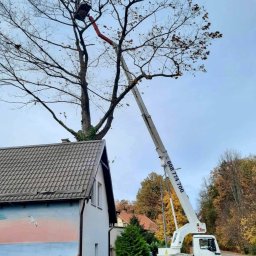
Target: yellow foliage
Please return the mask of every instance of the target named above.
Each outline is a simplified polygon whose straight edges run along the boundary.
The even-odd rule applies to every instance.
[[[175,229],[175,227],[174,218],[172,213],[170,200],[170,196],[168,192],[165,192],[163,199],[165,211],[166,227],[166,234],[168,238],[169,242]],[[175,213],[177,221],[179,227],[183,226],[187,221],[181,206],[177,197],[172,190],[171,193],[172,198],[175,211]],[[157,239],[164,241],[164,234],[163,217],[161,213],[158,217],[156,222],[159,228],[156,234]]]
[[[241,219],[241,226],[243,231],[243,235],[244,239],[248,241],[250,245],[256,245],[256,213],[254,212],[248,216]]]
[[[240,158],[238,155],[228,151],[223,157],[218,167],[213,170],[208,185],[207,183],[203,193],[201,193],[201,210],[200,210],[202,219],[211,225],[211,230],[215,231],[222,249],[237,251],[241,251],[246,250],[253,253],[256,247],[256,205],[255,201],[256,195],[256,157]]]

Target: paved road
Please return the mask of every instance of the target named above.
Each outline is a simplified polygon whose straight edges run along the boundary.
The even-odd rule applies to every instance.
[[[230,252],[226,252],[222,251],[222,256],[243,256],[243,254],[241,254]],[[251,255],[246,255],[249,256]]]

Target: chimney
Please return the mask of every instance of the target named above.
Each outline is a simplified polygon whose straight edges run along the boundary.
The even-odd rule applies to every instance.
[[[66,139],[61,139],[62,143],[69,143],[70,142],[69,138],[64,138]]]

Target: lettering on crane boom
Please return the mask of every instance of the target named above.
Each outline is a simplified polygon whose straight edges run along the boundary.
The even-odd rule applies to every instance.
[[[184,190],[180,180],[175,170],[171,161],[167,161],[167,163],[171,171],[171,173],[176,183],[176,184],[182,194],[184,191]]]

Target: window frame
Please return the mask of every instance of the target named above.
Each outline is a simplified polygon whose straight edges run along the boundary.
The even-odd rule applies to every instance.
[[[97,200],[96,189],[96,182],[97,184],[96,179],[93,183],[93,185],[91,195],[91,204],[94,206],[96,206],[97,201],[96,198]]]
[[[103,199],[102,201],[103,197],[103,187],[102,183],[98,182],[97,183],[97,207],[101,209],[102,209],[103,203]]]

